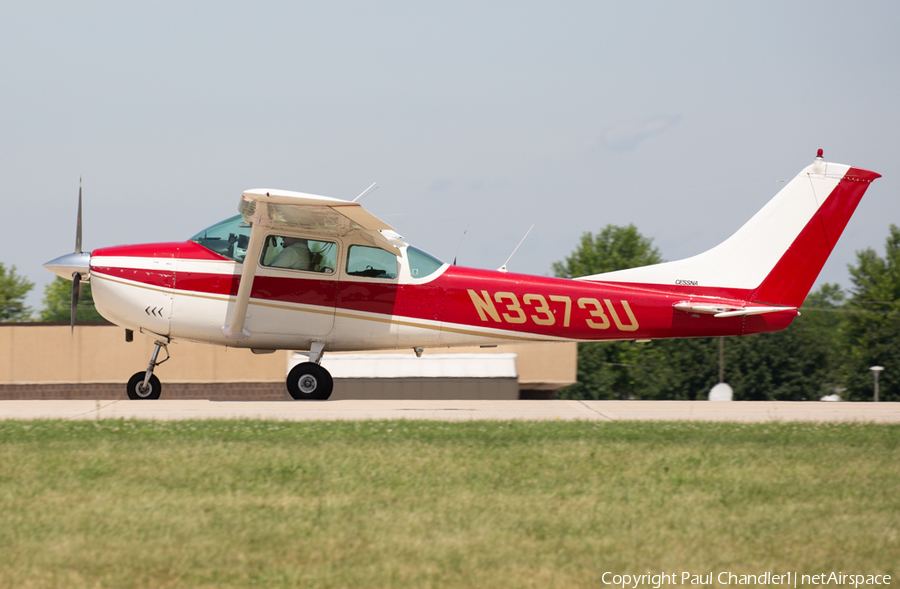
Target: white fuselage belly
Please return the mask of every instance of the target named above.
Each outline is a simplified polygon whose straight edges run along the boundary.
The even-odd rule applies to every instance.
[[[91,279],[94,300],[99,313],[112,322],[130,329],[175,340],[182,339],[211,344],[260,349],[308,349],[313,341],[325,343],[329,351],[393,349],[415,347],[447,347],[473,345],[473,337],[482,345],[537,340],[555,341],[561,338],[511,333],[501,329],[480,328],[468,325],[443,324],[440,320],[430,320],[394,316],[354,310],[251,299],[247,314],[246,329],[253,335],[245,341],[227,339],[221,330],[234,310],[235,297],[156,286],[103,274],[94,274]]]

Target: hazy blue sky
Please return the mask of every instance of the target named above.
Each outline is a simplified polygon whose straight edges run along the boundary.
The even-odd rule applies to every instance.
[[[846,267],[865,246],[881,250],[890,223],[900,223],[896,153],[900,128],[900,4],[829,2],[553,2],[140,2],[3,2],[0,7],[0,178],[7,219],[1,260],[39,284],[29,302],[39,308],[44,284],[53,277],[40,264],[73,249],[78,177],[84,174],[84,247],[184,239],[233,213],[244,188],[273,187],[351,199],[376,180],[381,188],[363,202],[411,242],[446,260],[452,260],[466,225],[471,225],[458,255],[461,265],[499,268],[531,224],[537,226],[511,262],[510,270],[543,274],[572,251],[583,232],[633,222],[671,260],[699,253],[731,234],[812,159],[820,146],[829,160],[874,170],[886,176],[871,187],[819,280],[849,285]]]

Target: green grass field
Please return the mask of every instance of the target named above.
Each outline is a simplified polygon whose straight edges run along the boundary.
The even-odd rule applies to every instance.
[[[898,576],[900,559],[900,426],[840,424],[756,424],[497,422],[336,422],[290,423],[254,421],[152,422],[26,422],[0,421],[0,587],[600,587],[602,573],[798,571],[802,574],[835,571]]]

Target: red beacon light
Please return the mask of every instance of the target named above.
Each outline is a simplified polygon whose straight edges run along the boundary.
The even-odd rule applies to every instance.
[[[821,148],[817,150],[817,158],[822,159],[823,157],[823,148],[822,150]]]

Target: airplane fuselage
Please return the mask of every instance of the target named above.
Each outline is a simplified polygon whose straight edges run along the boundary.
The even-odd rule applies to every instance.
[[[706,295],[698,295],[697,285],[629,285],[543,277],[445,265],[421,280],[411,276],[404,251],[397,278],[384,279],[353,276],[344,271],[340,252],[336,272],[327,275],[264,267],[256,270],[245,326],[252,336],[239,342],[227,338],[221,331],[232,312],[244,265],[190,242],[110,247],[93,251],[91,259],[91,281],[94,299],[100,313],[117,324],[153,335],[255,349],[308,349],[311,341],[324,342],[328,350],[361,350],[496,344],[514,341],[630,340],[751,334],[784,329],[797,314],[796,310],[724,318],[678,310],[673,306],[683,301],[734,309],[746,304],[746,293],[736,289],[713,289]]]

